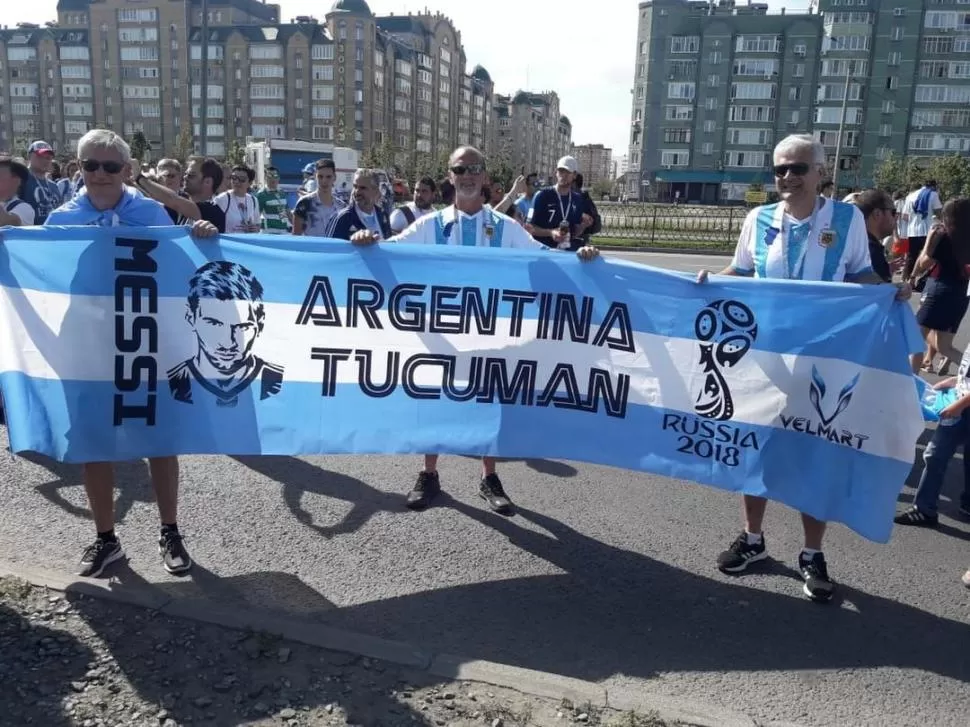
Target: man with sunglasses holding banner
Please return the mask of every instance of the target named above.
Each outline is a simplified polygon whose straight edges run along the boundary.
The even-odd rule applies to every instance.
[[[781,202],[754,208],[744,221],[733,261],[718,274],[759,278],[878,284],[885,283],[872,269],[865,218],[857,207],[820,196],[818,192],[826,161],[824,146],[811,135],[791,135],[780,141],[773,151],[773,171]],[[745,529],[717,561],[718,568],[725,573],[741,573],[750,565],[767,557],[762,524],[767,505],[766,498],[744,495]],[[829,577],[821,546],[827,524],[803,513],[804,546],[798,558],[798,566],[804,582],[803,591],[812,601],[827,602],[833,597],[834,585]],[[900,284],[897,298],[904,300],[911,296],[909,284]],[[698,273],[698,283],[705,283],[710,272],[703,270]]]
[[[53,211],[46,219],[45,226],[154,227],[172,226],[171,218],[162,204],[141,194],[124,182],[131,165],[130,147],[120,136],[108,130],[98,129],[89,132],[79,140],[78,150],[84,186],[74,199]],[[83,480],[97,534],[95,542],[84,550],[78,575],[89,577],[99,576],[108,565],[124,557],[124,552],[114,530],[114,470],[111,462],[92,462],[83,464]],[[159,549],[165,570],[172,574],[184,574],[192,567],[192,561],[183,545],[177,522],[179,464],[177,457],[148,458],[161,522]],[[199,238],[210,238],[218,235],[218,229],[208,221],[200,219],[192,224],[192,236]],[[73,421],[70,426],[83,427],[84,421]]]
[[[466,146],[455,149],[449,160],[449,179],[455,189],[455,200],[453,205],[424,216],[388,241],[415,244],[455,245],[477,247],[532,249],[551,250],[537,241],[512,218],[485,206],[482,191],[486,178],[485,156],[475,147]],[[482,457],[483,472],[479,487],[479,495],[493,511],[502,515],[513,515],[513,506],[496,472],[496,458]],[[424,467],[407,498],[407,508],[414,510],[425,509],[441,491],[437,466],[438,454],[425,454]],[[362,230],[350,236],[350,242],[359,245],[366,245],[379,241],[369,230]],[[598,254],[596,248],[587,246],[575,251],[581,260],[593,260]]]

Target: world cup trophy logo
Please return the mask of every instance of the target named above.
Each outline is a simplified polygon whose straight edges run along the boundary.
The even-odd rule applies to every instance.
[[[749,307],[740,302],[732,300],[717,300],[704,307],[695,318],[695,333],[700,343],[700,363],[703,367],[704,382],[695,402],[695,411],[703,417],[720,421],[730,420],[734,414],[734,402],[722,370],[735,366],[751,348],[757,338],[757,327],[754,314]]]

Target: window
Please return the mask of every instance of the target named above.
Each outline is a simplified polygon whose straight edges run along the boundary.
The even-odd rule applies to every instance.
[[[828,124],[837,125],[841,123],[842,113],[841,107],[831,106],[833,107],[816,107],[814,120],[816,124]],[[845,123],[850,124],[858,124],[862,123],[863,115],[862,108],[858,107],[847,107],[845,110]]]
[[[334,77],[333,65],[314,64],[312,68],[312,79],[315,81],[332,81]]]
[[[897,90],[899,83],[899,79],[895,76],[889,76],[886,80],[886,86],[885,86],[887,90]]]
[[[901,53],[896,51],[889,53],[888,61],[888,65],[893,66],[898,66],[900,62],[901,58]]]
[[[901,41],[904,37],[904,29],[901,27],[894,27],[891,32],[891,40],[896,41]]]
[[[793,101],[797,101],[801,100],[801,94],[802,88],[799,86],[793,86],[789,88],[789,100]]]
[[[720,77],[715,74],[708,77],[708,86],[712,88],[717,88],[720,84]]]
[[[881,124],[879,129],[879,133],[880,137],[890,137],[892,134],[892,124],[885,123],[887,124]]]
[[[117,18],[119,22],[127,22],[144,23],[157,22],[157,11],[154,9],[121,9],[117,11]]]
[[[122,94],[123,98],[160,98],[160,88],[157,86],[139,86],[125,85],[122,90]]]
[[[311,49],[311,56],[312,60],[334,60],[334,47],[332,44],[322,45],[313,45]]]
[[[90,60],[89,48],[83,46],[63,46],[59,48],[59,55],[61,60],[82,60],[86,61]]]
[[[120,49],[120,56],[121,60],[126,62],[149,61],[159,61],[158,46],[127,46]]]
[[[709,55],[709,61],[712,65],[716,65],[721,63],[723,57],[721,52],[717,51],[712,51]]]
[[[208,45],[207,50],[208,60],[224,60],[224,50],[223,46],[218,46]],[[190,49],[191,59],[194,60],[201,60],[202,52],[202,46],[199,44],[193,44]]]
[[[446,63],[451,63],[451,53],[447,49],[442,47],[439,53],[440,60]]]
[[[768,167],[768,153],[764,152],[738,151],[730,151],[725,154],[724,164],[728,167],[757,168],[763,169]]]
[[[661,164],[666,167],[685,166],[689,166],[689,159],[690,155],[688,151],[682,150],[661,150]]]
[[[427,70],[419,69],[417,72],[417,80],[422,83],[429,85],[433,85],[433,77],[431,72]]]
[[[793,125],[797,125],[800,120],[800,111],[796,110],[790,112],[789,124]]]
[[[312,128],[312,138],[316,141],[332,141],[334,137],[334,130],[332,126],[314,125]]]
[[[311,114],[313,119],[322,120],[332,120],[334,117],[334,107],[330,105],[315,105],[312,107]]]
[[[65,79],[90,79],[91,75],[90,66],[72,65],[63,65],[60,67],[61,77]]]
[[[702,146],[702,154],[707,155],[711,155],[713,152],[713,142],[705,142]]]
[[[326,85],[324,86],[315,86],[312,90],[312,96],[313,100],[331,101],[335,99],[335,90],[333,85]]]
[[[887,114],[891,114],[895,112],[896,108],[894,100],[885,100],[882,105],[882,113]]]
[[[87,98],[92,97],[92,86],[89,84],[64,84],[62,87],[62,94],[64,97]]]
[[[706,99],[705,104],[705,109],[709,111],[713,111],[717,109],[717,99],[712,97]]]
[[[704,133],[714,133],[716,130],[717,122],[713,120],[708,120],[704,122]]]
[[[93,116],[93,103],[63,103],[64,116]]]
[[[29,47],[8,47],[7,52],[7,57],[8,61],[17,62],[37,60],[37,53],[35,48]]]
[[[765,77],[778,74],[778,61],[774,59],[745,58],[736,60],[733,65],[733,73],[736,75]]]
[[[739,53],[751,52],[772,53],[776,53],[780,51],[781,43],[778,36],[750,36],[742,35],[737,37],[735,44],[735,51]]]
[[[692,134],[691,129],[685,128],[672,128],[670,129],[664,129],[664,143],[690,143]]]
[[[285,106],[282,104],[253,104],[250,108],[250,112],[253,117],[263,117],[278,118],[286,116]]]
[[[761,100],[774,99],[776,92],[776,85],[772,83],[741,82],[731,84],[730,95],[730,99],[756,99]]]
[[[906,9],[902,7],[898,7],[893,9],[893,15],[896,17],[904,17],[906,13]]]
[[[821,72],[821,76],[835,76],[843,78],[847,75],[854,76],[863,76],[867,75],[867,68],[868,64],[866,60],[850,59],[839,59],[837,60],[826,60],[822,61]]]
[[[275,65],[250,65],[250,78],[284,78],[284,70],[283,66]]]
[[[922,85],[916,87],[915,101],[918,103],[952,103],[965,104],[970,103],[970,86]]]
[[[823,43],[823,52],[832,51],[868,51],[870,48],[870,35],[848,35],[846,36],[836,36],[826,37]]]
[[[147,28],[123,28],[119,29],[118,34],[119,41],[123,43],[154,42],[158,42],[158,29],[153,27]]]
[[[671,99],[681,99],[692,100],[695,95],[695,83],[668,83],[668,93],[667,97]]]
[[[278,60],[283,58],[282,46],[278,44],[254,44],[249,46],[249,53],[248,57],[253,60]]]
[[[775,110],[774,106],[740,106],[732,105],[729,110],[729,120],[733,122],[770,122],[775,120]]]
[[[700,48],[700,36],[671,36],[670,52],[674,54],[679,53],[697,53]]]
[[[680,60],[676,61],[671,61],[668,66],[668,74],[676,79],[692,79],[696,76],[697,68],[697,62],[692,60]]]
[[[793,77],[798,78],[804,77],[805,73],[805,63],[796,63],[793,67]]]
[[[668,120],[692,120],[694,116],[694,108],[691,106],[678,106],[667,106],[665,117]]]
[[[410,78],[412,75],[412,67],[410,63],[400,59],[395,60],[394,68],[396,73]]]
[[[770,143],[771,139],[771,129],[755,129],[729,128],[727,137],[730,144],[735,145],[760,146],[764,146]]]

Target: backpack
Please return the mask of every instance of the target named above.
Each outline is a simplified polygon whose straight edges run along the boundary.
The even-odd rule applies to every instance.
[[[928,187],[924,187],[920,191],[916,199],[913,204],[913,212],[923,219],[926,219],[929,213],[929,207],[931,198],[933,193],[932,189]]]
[[[398,208],[402,213],[406,220],[408,225],[409,226],[414,223],[416,219],[414,213],[408,205],[405,205]]]

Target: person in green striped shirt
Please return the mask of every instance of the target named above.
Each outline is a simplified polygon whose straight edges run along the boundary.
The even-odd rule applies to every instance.
[[[274,167],[268,167],[265,174],[266,186],[255,195],[258,202],[262,218],[263,231],[269,234],[286,234],[290,232],[291,226],[290,210],[288,208],[287,195],[278,188],[280,176],[278,169]]]

